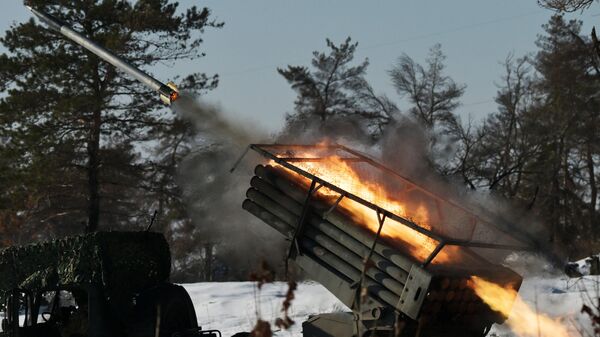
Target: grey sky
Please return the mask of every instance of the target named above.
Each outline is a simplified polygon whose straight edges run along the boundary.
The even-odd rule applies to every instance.
[[[325,39],[329,38],[338,43],[348,36],[359,42],[357,62],[368,56],[370,63],[367,77],[376,90],[387,94],[398,102],[401,109],[405,108],[391,86],[387,71],[399,55],[405,53],[422,63],[429,48],[439,41],[447,58],[447,72],[455,81],[468,85],[460,112],[464,116],[469,114],[478,119],[495,110],[494,98],[502,70],[500,63],[512,51],[517,57],[535,50],[534,40],[552,13],[537,6],[536,0],[403,0],[389,1],[277,0],[212,0],[204,1],[180,0],[182,8],[191,5],[206,6],[212,9],[214,17],[225,22],[224,29],[207,31],[203,48],[208,56],[199,60],[150,69],[158,78],[166,80],[175,73],[201,71],[221,74],[220,87],[205,97],[208,101],[219,103],[230,117],[252,121],[264,130],[275,131],[282,125],[285,113],[292,110],[295,95],[283,78],[277,74],[276,68],[291,64],[308,66],[313,50],[325,50]],[[0,11],[0,30],[5,31],[12,22],[26,20],[30,15],[18,0],[10,0],[11,4]],[[599,7],[594,7],[584,13],[570,15],[584,20],[586,33],[598,19]]]

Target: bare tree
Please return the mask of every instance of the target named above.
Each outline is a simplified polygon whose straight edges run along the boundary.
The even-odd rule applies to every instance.
[[[465,125],[458,116],[454,123],[449,125],[447,133],[455,140],[455,149],[453,159],[447,163],[438,166],[438,170],[442,175],[451,176],[459,176],[468,187],[473,190],[477,189],[477,175],[478,177],[477,160],[473,157],[477,155],[477,151],[484,136],[484,133],[480,132],[478,128],[474,126],[473,120],[469,117]]]
[[[538,3],[543,7],[563,12],[572,12],[580,10],[584,10],[588,8],[593,4],[595,0],[538,0]]]
[[[544,27],[545,34],[540,36],[536,43],[539,49],[533,57],[516,59],[510,56],[504,61],[505,72],[496,97],[498,111],[490,115],[478,131],[478,137],[473,138],[461,137],[460,128],[453,129],[463,144],[473,140],[479,141],[471,149],[471,156],[466,159],[471,181],[478,187],[493,190],[537,212],[550,229],[552,241],[568,246],[571,254],[589,253],[597,229],[598,219],[598,169],[600,131],[598,121],[600,117],[598,95],[600,83],[588,47],[580,42],[586,38],[578,37],[582,23],[575,21],[566,21],[561,15],[554,15]],[[581,233],[586,233],[586,240],[581,240]],[[573,240],[579,240],[577,245],[572,245]]]
[[[504,61],[505,73],[496,98],[498,105],[498,112],[488,117],[481,130],[482,136],[482,141],[479,155],[490,156],[486,160],[482,160],[482,165],[479,173],[486,178],[486,184],[489,189],[500,189],[507,197],[515,197],[520,188],[523,177],[526,161],[537,148],[531,144],[528,132],[523,130],[523,115],[528,113],[533,95],[530,69],[527,58],[514,59],[511,54]]]

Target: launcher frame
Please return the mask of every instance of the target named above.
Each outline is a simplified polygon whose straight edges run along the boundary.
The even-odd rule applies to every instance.
[[[528,240],[516,239],[513,232],[509,232],[490,221],[483,219],[472,211],[447,199],[425,188],[408,178],[398,173],[392,169],[361,153],[339,144],[315,144],[311,145],[291,144],[250,144],[235,164],[231,171],[233,171],[250,149],[254,151],[265,158],[272,160],[278,164],[310,180],[311,183],[304,206],[303,212],[292,241],[289,255],[295,248],[299,253],[299,247],[296,239],[302,231],[304,215],[308,209],[311,198],[320,188],[325,187],[340,194],[339,198],[335,202],[329,211],[333,211],[345,197],[365,206],[375,211],[380,226],[373,243],[375,247],[386,219],[391,219],[436,241],[436,247],[425,260],[419,261],[422,268],[426,268],[446,246],[458,246],[470,248],[478,248],[508,250],[513,251],[531,251],[535,248],[523,242]],[[473,227],[469,239],[465,240],[452,238],[438,232],[423,227],[408,219],[383,208],[337,186],[302,169],[293,164],[297,162],[322,161],[328,157],[294,157],[278,156],[273,150],[282,150],[322,150],[333,151],[347,154],[338,158],[344,161],[365,163],[378,170],[385,173],[432,198],[438,203],[443,203],[460,210],[468,215],[470,223]],[[476,227],[481,224],[491,227],[522,243],[521,245],[500,244],[482,241],[474,241],[473,237]]]

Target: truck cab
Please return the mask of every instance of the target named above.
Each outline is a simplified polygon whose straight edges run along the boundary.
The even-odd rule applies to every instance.
[[[191,299],[183,287],[168,282],[170,271],[170,252],[164,236],[156,233],[106,232],[67,238],[50,242],[18,247],[10,247],[0,251],[0,337],[107,337],[111,336],[134,337],[221,337],[220,331],[206,331],[199,328]]]
[[[81,288],[61,289],[33,291],[25,289],[13,289],[4,293],[4,302],[2,306],[2,320],[0,336],[67,336],[88,336],[89,332],[90,319],[94,320],[100,318],[89,314],[89,302],[88,293]]]

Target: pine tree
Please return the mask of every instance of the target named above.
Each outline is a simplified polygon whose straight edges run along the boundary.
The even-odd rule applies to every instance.
[[[327,39],[328,53],[315,51],[311,62],[312,68],[301,66],[289,66],[285,69],[278,69],[278,71],[298,94],[295,103],[295,111],[287,116],[288,128],[284,134],[294,133],[294,129],[306,129],[306,125],[301,124],[312,121],[320,127],[326,127],[328,135],[333,136],[343,128],[332,126],[344,124],[348,127],[343,133],[347,133],[347,129],[355,129],[358,134],[362,134],[376,138],[382,134],[384,126],[390,122],[397,111],[396,106],[385,96],[376,94],[365,78],[367,68],[369,64],[367,59],[353,66],[354,56],[358,43],[353,43],[349,36],[344,42],[338,45]]]
[[[598,225],[598,185],[600,148],[598,146],[600,138],[600,103],[596,98],[600,85],[594,52],[588,46],[589,39],[580,36],[581,21],[566,21],[561,15],[555,15],[543,27],[545,32],[537,40],[538,51],[532,58],[506,62],[506,73],[497,95],[498,111],[489,116],[478,131],[480,140],[469,160],[470,167],[475,167],[470,178],[480,188],[487,188],[505,196],[536,212],[550,231],[548,240],[561,246],[567,247],[571,256],[586,256],[593,247]]]
[[[536,188],[538,192],[538,206],[544,209],[549,223],[553,223],[553,232],[555,236],[569,236],[580,229],[586,223],[591,226],[596,224],[596,220],[591,221],[587,214],[594,218],[597,195],[597,184],[595,180],[598,169],[594,159],[600,153],[597,144],[599,128],[598,123],[599,103],[595,98],[600,84],[594,65],[594,56],[586,45],[581,43],[584,38],[580,37],[581,21],[565,21],[561,15],[554,15],[544,27],[546,34],[539,37],[537,43],[539,50],[534,61],[535,68],[540,75],[535,88],[542,96],[539,109],[533,110],[529,117],[530,132],[537,136],[537,143],[542,147],[539,156],[535,158],[528,170],[536,172]],[[591,158],[592,163],[587,162]]]
[[[437,44],[431,48],[424,67],[405,54],[398,58],[397,62],[389,72],[391,78],[395,88],[402,97],[406,97],[412,106],[409,111],[426,129],[446,128],[457,122],[454,112],[460,103],[459,99],[464,93],[466,87],[456,83],[448,76],[444,72],[445,67],[444,62],[446,57],[441,50],[441,45]]]
[[[160,139],[189,129],[175,114],[159,105],[155,94],[95,56],[32,20],[11,27],[0,40],[8,52],[0,56],[0,89],[8,94],[0,100],[0,137],[4,142],[1,155],[8,162],[6,169],[19,176],[10,179],[5,186],[1,211],[19,219],[27,226],[37,228],[54,228],[59,233],[94,231],[100,227],[109,228],[145,222],[139,209],[148,191],[155,187],[147,182],[156,170],[155,146]],[[170,63],[183,59],[195,59],[203,56],[201,34],[208,28],[220,28],[223,24],[213,20],[207,8],[180,9],[178,5],[167,0],[144,0],[133,2],[121,0],[72,1],[63,0],[51,2],[32,0],[29,5],[47,12],[86,36],[113,51],[136,66],[147,70],[159,63]],[[181,81],[181,89],[198,93],[215,88],[219,77],[194,72]]]

